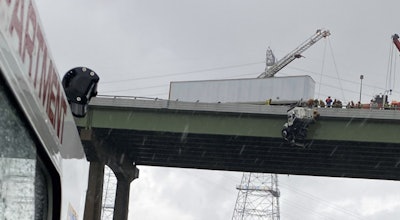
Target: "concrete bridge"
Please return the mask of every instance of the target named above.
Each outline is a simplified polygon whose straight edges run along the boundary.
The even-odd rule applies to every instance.
[[[88,199],[92,199],[93,207],[86,207],[94,212],[85,214],[85,219],[96,219],[102,203],[89,194],[101,193],[104,164],[108,165],[114,172],[118,180],[117,195],[114,214],[116,219],[126,219],[129,196],[129,183],[139,175],[136,165],[144,165],[221,170],[321,176],[400,180],[400,111],[392,110],[343,109],[325,108],[317,109],[321,116],[317,122],[310,126],[308,138],[309,146],[305,148],[291,146],[285,143],[281,136],[281,129],[287,118],[288,106],[269,106],[265,105],[190,103],[166,100],[147,100],[125,97],[102,97],[92,99],[87,117],[76,120],[88,159],[91,163],[91,180]]]

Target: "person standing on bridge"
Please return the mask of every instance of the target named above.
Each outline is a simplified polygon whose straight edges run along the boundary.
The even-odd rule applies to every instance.
[[[329,97],[325,100],[326,102],[326,106],[329,108],[331,108],[332,102],[332,100],[330,96],[327,96]]]

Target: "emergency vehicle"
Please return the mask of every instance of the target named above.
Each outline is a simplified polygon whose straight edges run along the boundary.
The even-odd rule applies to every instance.
[[[66,219],[70,220],[83,219],[86,193],[88,180],[89,168],[75,123],[68,99],[65,94],[57,69],[51,55],[35,4],[32,0],[0,0],[0,219]]]

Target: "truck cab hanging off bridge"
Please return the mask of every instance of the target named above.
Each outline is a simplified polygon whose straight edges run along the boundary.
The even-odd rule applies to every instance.
[[[287,114],[288,120],[283,126],[283,128],[281,132],[282,136],[286,142],[293,146],[306,147],[305,138],[306,140],[309,125],[315,123],[316,119],[319,117],[319,113],[315,110],[311,108],[307,107],[295,107],[290,109],[289,109]]]

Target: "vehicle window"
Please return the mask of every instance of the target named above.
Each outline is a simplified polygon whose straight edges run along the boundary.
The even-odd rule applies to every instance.
[[[0,77],[0,219],[18,219],[22,220],[29,219],[46,219],[48,202],[48,194],[45,171],[37,158],[36,144],[29,131],[29,127],[24,121],[21,113],[18,111],[16,102],[12,100],[12,95],[7,89],[3,79]]]

